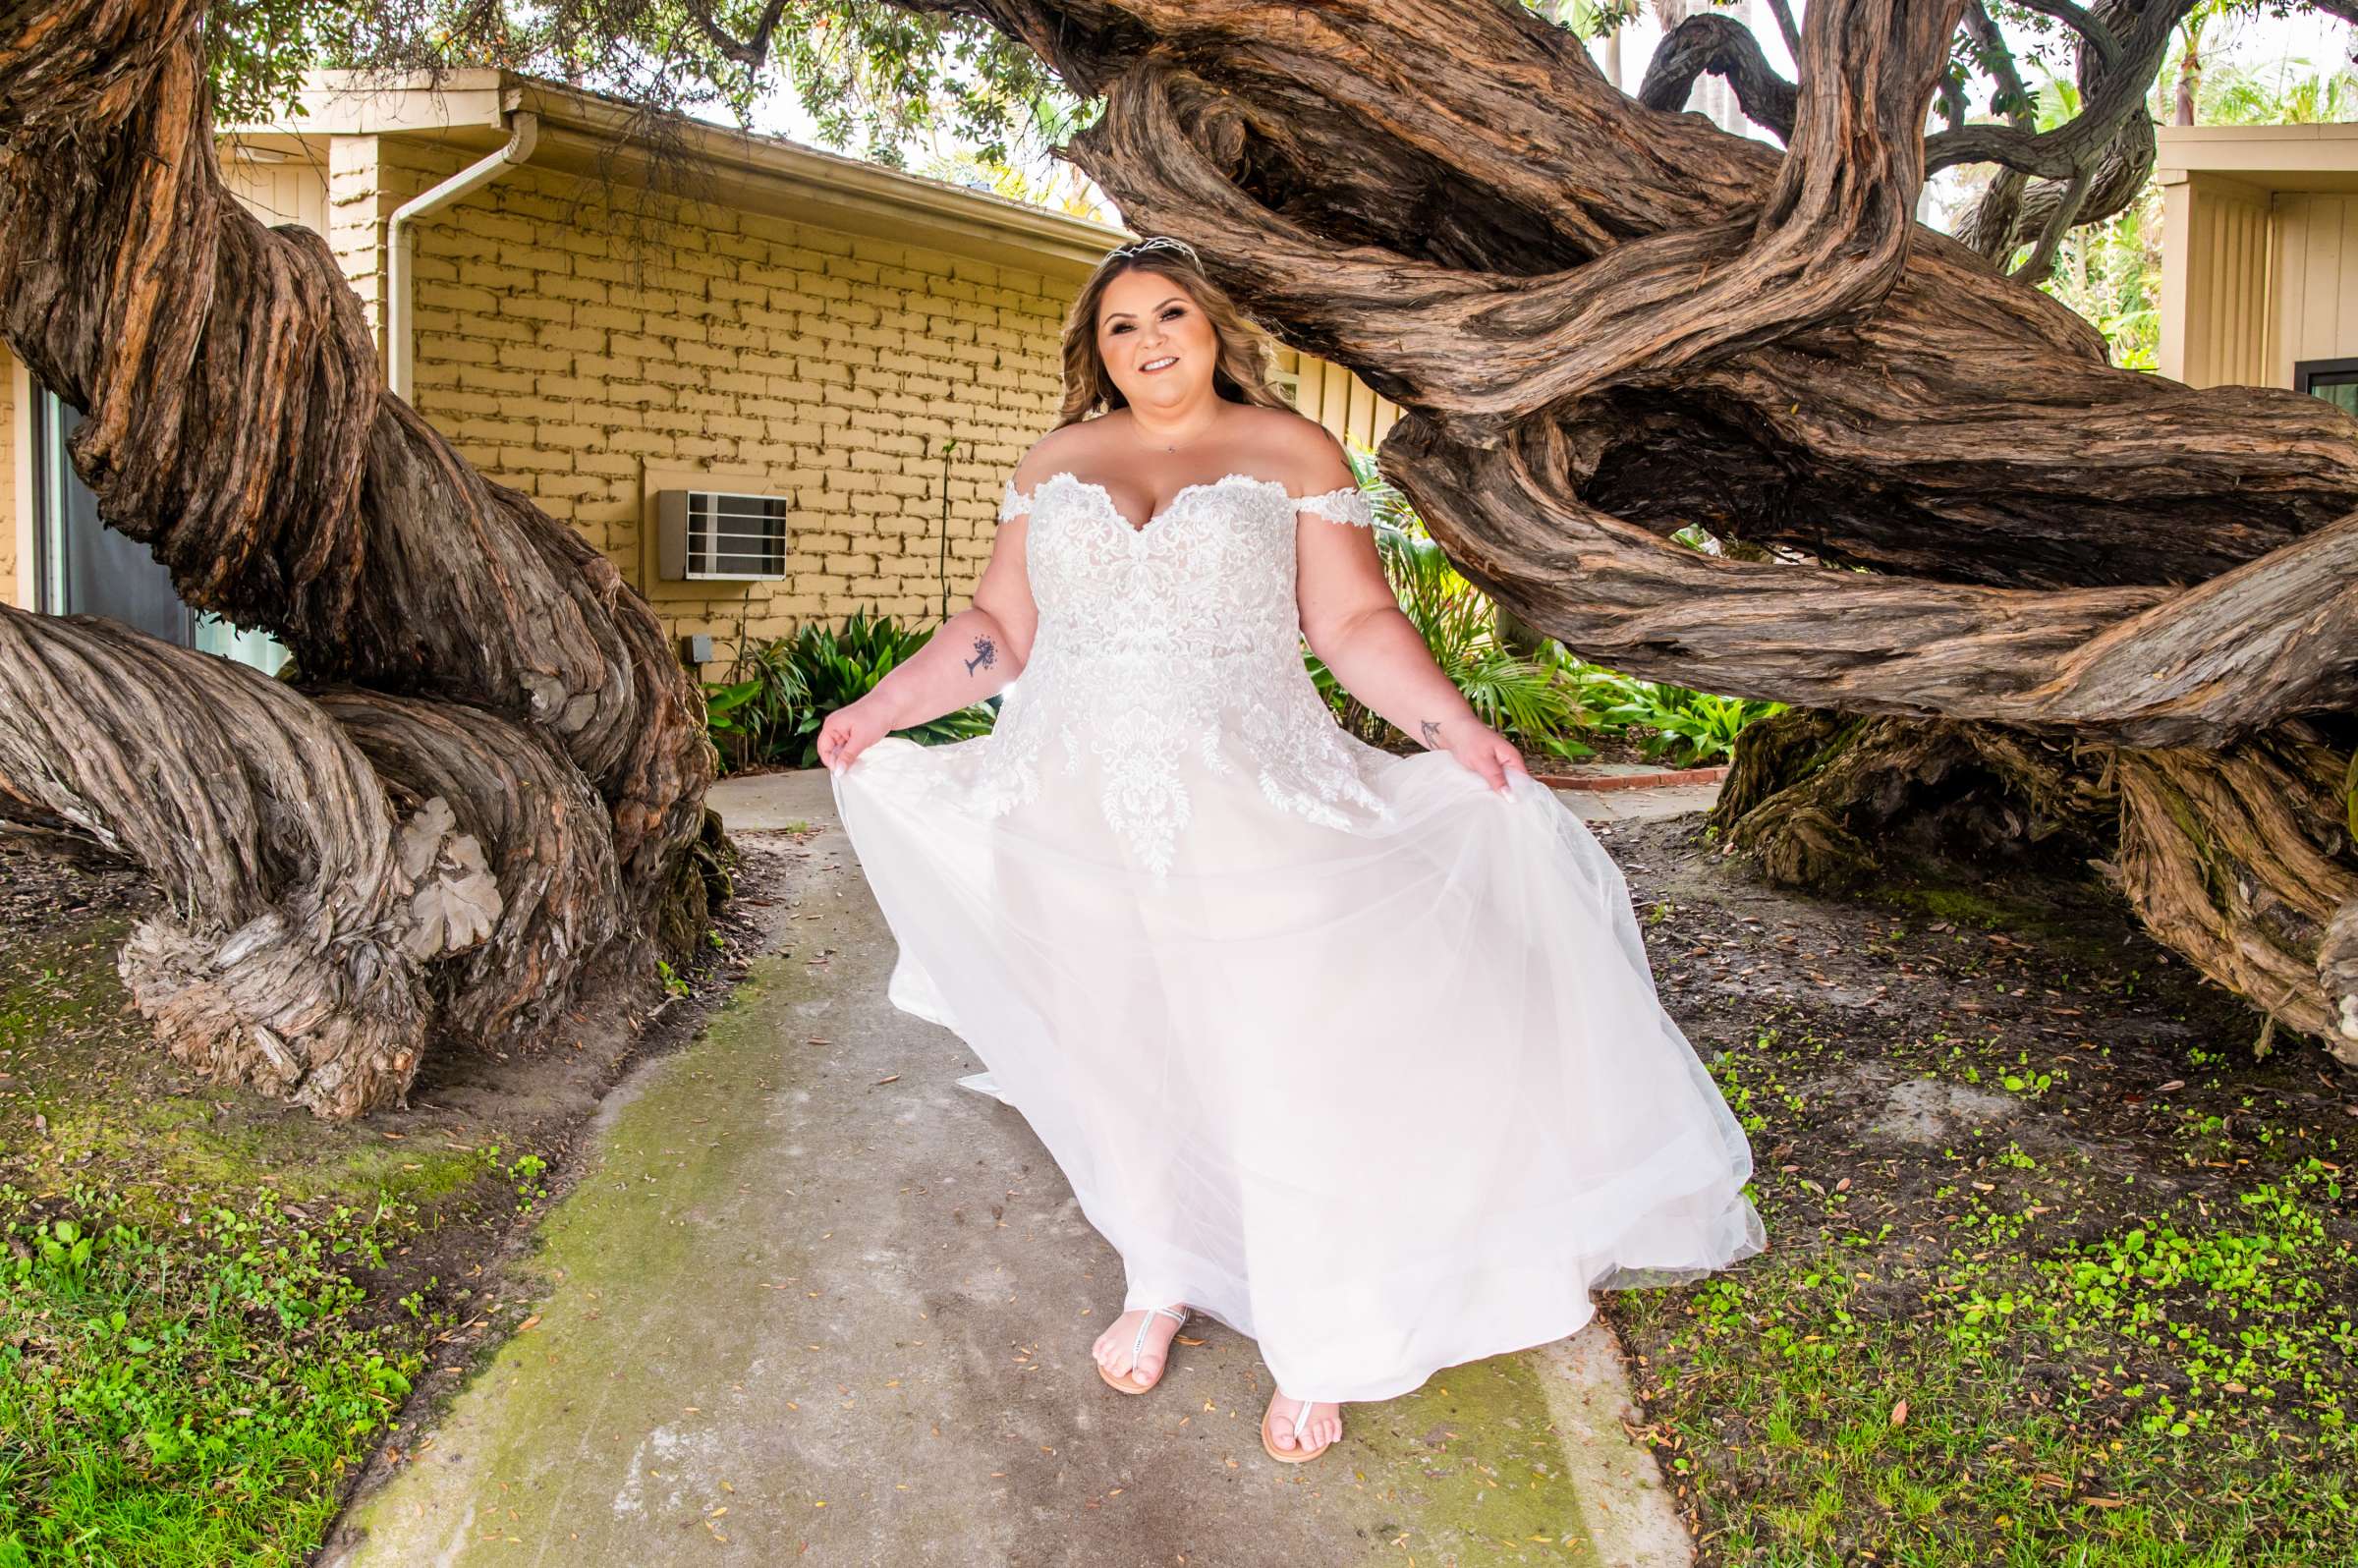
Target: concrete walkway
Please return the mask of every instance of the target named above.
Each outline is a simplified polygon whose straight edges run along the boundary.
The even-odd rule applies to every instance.
[[[1017,1112],[952,1084],[980,1066],[955,1036],[891,1009],[883,992],[895,949],[837,823],[823,771],[727,785],[716,798],[733,833],[790,868],[779,944],[692,1048],[645,1067],[611,1094],[590,1134],[578,1183],[543,1222],[537,1321],[509,1340],[391,1481],[354,1505],[322,1562],[357,1565],[531,1564],[617,1568],[669,1564],[1208,1565],[1686,1563],[1689,1544],[1649,1457],[1622,1426],[1639,1418],[1603,1321],[1554,1346],[1445,1370],[1409,1397],[1345,1408],[1346,1438],[1309,1466],[1270,1462],[1257,1438],[1270,1385],[1251,1343],[1202,1318],[1189,1325],[1156,1391],[1125,1398],[1098,1381],[1088,1347],[1120,1304],[1120,1269]]]

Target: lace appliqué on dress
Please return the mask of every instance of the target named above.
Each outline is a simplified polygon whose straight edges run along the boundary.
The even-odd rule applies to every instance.
[[[1032,497],[1018,490],[1011,476],[1006,481],[997,514],[997,521],[1003,524],[1030,511],[1032,506]]]
[[[1372,528],[1375,521],[1370,504],[1364,492],[1354,485],[1304,498],[1294,498],[1297,510],[1310,512],[1332,521]]]
[[[1192,752],[1207,774],[1232,775],[1236,768],[1221,744],[1252,758],[1261,794],[1274,806],[1325,825],[1349,828],[1344,802],[1378,819],[1393,813],[1361,776],[1353,745],[1327,709],[1302,662],[1295,591],[1294,513],[1372,527],[1367,499],[1355,486],[1295,498],[1278,482],[1239,473],[1183,487],[1144,528],[1130,524],[1101,485],[1060,471],[1024,493],[1008,478],[999,505],[1000,522],[1030,513],[1026,567],[1040,620],[1025,671],[1007,691],[977,783],[976,804],[993,816],[1039,798],[1042,756],[1052,736],[1059,744],[1065,775],[1078,771],[1084,747],[1099,763],[1098,805],[1107,823],[1157,880],[1166,875],[1194,813],[1181,761]]]

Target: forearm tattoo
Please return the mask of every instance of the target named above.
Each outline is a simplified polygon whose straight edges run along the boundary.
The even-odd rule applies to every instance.
[[[977,636],[974,644],[977,650],[975,658],[964,662],[969,675],[974,674],[978,666],[987,667],[995,663],[995,648],[990,639],[986,636]]]
[[[1441,747],[1440,727],[1437,721],[1426,720],[1421,725],[1423,739],[1429,749],[1437,749]]]

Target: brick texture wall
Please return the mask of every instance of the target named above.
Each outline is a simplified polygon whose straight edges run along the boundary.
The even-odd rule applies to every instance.
[[[1000,485],[1025,448],[1050,425],[1060,397],[1059,325],[1072,286],[1037,274],[802,222],[617,191],[612,208],[594,183],[527,168],[418,224],[415,403],[475,464],[582,531],[682,634],[711,633],[718,677],[745,638],[772,639],[811,619],[836,621],[857,607],[922,622],[940,613],[943,489],[949,496],[947,584],[951,610],[961,608],[989,553]],[[648,473],[709,472],[717,488],[757,488],[790,497],[785,580],[752,585],[650,582],[642,534]],[[365,299],[382,300],[367,236],[393,208],[469,161],[421,141],[341,139],[328,193],[331,239]]]

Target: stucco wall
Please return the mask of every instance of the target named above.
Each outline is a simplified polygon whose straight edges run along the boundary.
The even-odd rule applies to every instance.
[[[2273,384],[2291,385],[2293,367],[2298,362],[2358,357],[2358,195],[2287,191],[2274,197],[2277,232],[2274,331],[2271,347]]]

